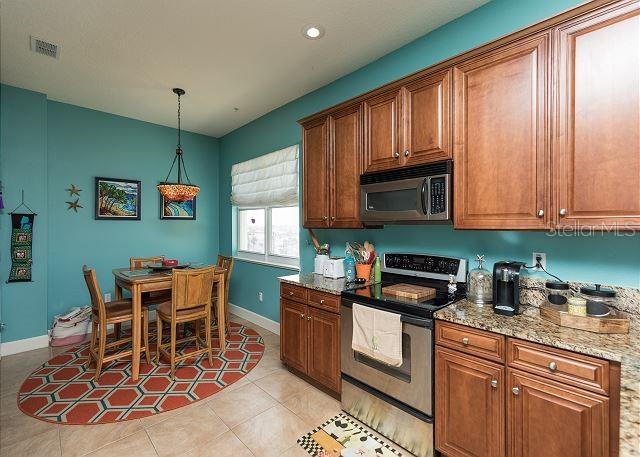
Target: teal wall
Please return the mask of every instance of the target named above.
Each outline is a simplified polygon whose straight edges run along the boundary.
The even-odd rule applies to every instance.
[[[293,101],[234,131],[221,138],[220,183],[220,248],[223,253],[232,253],[232,210],[229,202],[231,165],[300,142],[300,130],[296,120],[430,65],[532,24],[581,3],[575,0],[494,0],[348,75],[332,83]],[[450,227],[434,226],[398,227],[368,231],[336,230],[316,232],[322,241],[330,241],[335,248],[334,254],[339,255],[345,240],[372,240],[381,251],[404,250],[444,253],[471,258],[477,253],[485,253],[489,262],[510,257],[529,262],[533,250],[547,252],[548,268],[564,278],[640,287],[640,237],[618,237],[608,235],[585,238],[550,238],[545,233],[522,232],[455,231]],[[277,276],[293,272],[276,268],[239,262],[235,277],[250,277],[250,281],[235,280],[231,286],[230,301],[274,320],[279,321]],[[303,270],[311,271],[313,255],[306,232],[301,230],[301,261]],[[264,291],[264,302],[260,303],[257,298],[258,291]]]
[[[0,298],[1,320],[7,324],[1,336],[4,342],[41,335],[47,332],[47,247],[48,243],[47,174],[46,162],[47,152],[47,99],[43,94],[0,85],[0,173],[5,209],[0,212]],[[38,215],[34,221],[33,244],[33,282],[5,284],[9,274],[11,264],[9,251],[11,228],[11,219],[8,214],[21,202],[21,189],[24,189],[26,202]]]
[[[197,202],[197,221],[159,220],[159,197],[155,185],[165,178],[174,155],[176,136],[176,129],[47,100],[46,95],[1,85],[2,122],[0,162],[6,211],[0,217],[2,236],[0,275],[2,294],[2,320],[7,324],[1,340],[6,342],[45,334],[53,316],[75,306],[88,304],[88,295],[81,273],[83,263],[96,268],[103,293],[113,292],[112,268],[127,266],[129,257],[163,254],[173,258],[199,262],[214,261],[218,253],[219,188],[218,183],[218,139],[184,132],[182,141],[189,178],[202,187]],[[10,264],[5,248],[9,246],[8,214],[19,199],[21,187],[30,206],[37,212],[34,237],[34,283],[5,284]],[[94,176],[133,179],[142,181],[141,221],[95,221],[93,205]],[[77,213],[67,210],[68,188],[72,183],[82,189],[80,201],[84,208]]]

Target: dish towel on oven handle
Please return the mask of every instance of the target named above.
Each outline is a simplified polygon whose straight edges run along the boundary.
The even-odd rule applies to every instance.
[[[391,366],[399,367],[403,364],[402,345],[402,325],[400,315],[353,303],[352,312],[353,323],[352,342],[352,349],[369,357]]]

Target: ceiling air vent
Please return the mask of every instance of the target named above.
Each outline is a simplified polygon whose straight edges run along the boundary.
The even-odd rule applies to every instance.
[[[31,36],[31,51],[55,58],[58,58],[59,47],[55,44],[45,41],[35,37]]]

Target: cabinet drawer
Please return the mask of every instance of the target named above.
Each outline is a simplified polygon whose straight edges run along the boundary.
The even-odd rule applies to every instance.
[[[324,293],[313,290],[308,290],[308,304],[314,306],[325,309],[330,311],[339,312],[340,302],[340,296]]]
[[[438,321],[436,327],[436,343],[454,349],[491,360],[500,361],[504,361],[504,349],[505,341],[504,336],[452,323]]]
[[[525,341],[509,338],[507,344],[507,362],[510,367],[515,368],[598,393],[609,395],[609,362],[603,360],[582,355]]]
[[[307,299],[307,291],[304,287],[292,285],[287,283],[281,283],[281,296],[286,299],[291,300],[297,301],[302,303],[306,303]]]

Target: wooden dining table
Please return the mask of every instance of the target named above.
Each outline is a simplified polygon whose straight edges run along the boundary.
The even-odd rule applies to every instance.
[[[146,292],[172,290],[172,276],[170,272],[156,272],[152,271],[145,274],[128,275],[124,272],[129,272],[131,268],[117,268],[112,271],[115,278],[115,299],[121,299],[123,290],[127,290],[131,293],[133,318],[132,323],[132,380],[137,381],[139,377],[141,346],[142,294]],[[225,304],[225,277],[226,269],[215,266],[214,277],[214,284],[217,284],[217,323],[219,339],[220,351],[224,351],[226,347],[225,334],[226,323]]]

